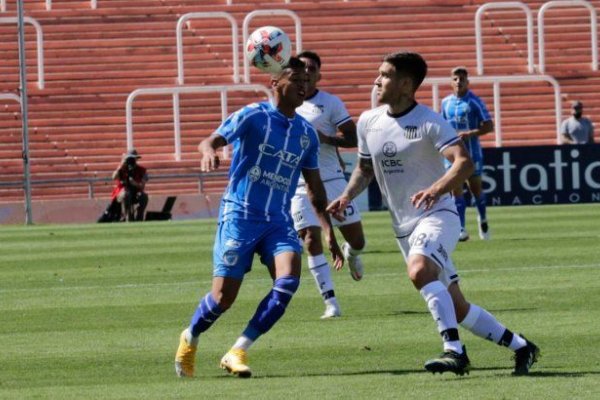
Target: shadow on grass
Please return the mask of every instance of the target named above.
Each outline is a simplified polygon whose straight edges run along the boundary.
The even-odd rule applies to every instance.
[[[393,311],[386,315],[430,315],[430,312],[427,310],[420,311],[412,310],[399,310]],[[487,310],[492,313],[503,312],[528,312],[537,310],[537,308],[531,307],[527,308],[512,308],[492,309]]]

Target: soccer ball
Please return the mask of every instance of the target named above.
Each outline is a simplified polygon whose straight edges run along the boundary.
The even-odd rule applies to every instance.
[[[257,29],[250,35],[246,43],[245,55],[251,64],[264,72],[273,73],[277,73],[281,71],[283,66],[287,64],[291,56],[291,42],[288,36],[284,31],[277,27],[271,26],[265,26]]]

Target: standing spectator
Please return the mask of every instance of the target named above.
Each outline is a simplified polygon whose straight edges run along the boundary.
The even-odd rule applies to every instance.
[[[494,127],[492,120],[484,102],[469,89],[468,70],[464,67],[455,67],[451,73],[451,84],[453,93],[442,100],[442,116],[450,123],[464,143],[475,165],[474,173],[466,181],[466,186],[473,196],[478,212],[478,227],[480,239],[490,240],[490,233],[486,213],[486,196],[482,189],[483,156],[479,137],[493,131]],[[469,239],[469,235],[465,228],[466,201],[463,192],[464,183],[460,183],[453,191],[457,210],[460,217],[461,226],[460,241],[465,241]],[[450,163],[446,162],[447,168]]]
[[[594,128],[590,119],[582,116],[583,112],[583,103],[577,100],[572,102],[571,107],[571,117],[568,118],[562,121],[560,129],[562,144],[590,144],[594,143]]]
[[[317,53],[305,50],[297,56],[305,63],[308,80],[306,98],[301,106],[297,108],[296,112],[310,122],[317,131],[320,141],[319,172],[327,193],[328,200],[332,200],[341,194],[345,186],[346,182],[342,166],[343,160],[339,157],[338,148],[351,148],[357,146],[356,127],[341,99],[325,91],[318,89],[317,85],[321,78],[321,60]],[[341,316],[341,311],[334,290],[334,286],[331,274],[331,268],[324,254],[319,221],[307,195],[304,181],[301,177],[297,189],[292,201],[292,213],[295,228],[303,241],[308,253],[308,266],[325,304],[325,312],[320,318],[324,319]],[[347,208],[347,213],[345,222],[332,221],[333,225],[338,227],[346,241],[341,247],[352,277],[356,281],[362,279],[364,267],[359,255],[363,251],[365,244],[364,233],[362,227],[360,213],[357,206],[353,204]]]
[[[121,163],[117,169],[112,173],[112,179],[116,181],[116,185],[112,193],[112,200],[121,204],[122,208],[122,216],[127,221],[142,221],[144,217],[144,213],[148,202],[148,196],[144,191],[148,178],[147,172],[146,168],[138,164],[137,161],[141,157],[135,149],[131,149],[128,153],[124,155]],[[137,203],[137,211],[133,209]]]
[[[250,377],[252,373],[248,365],[247,351],[258,338],[268,332],[283,315],[300,283],[302,245],[294,228],[290,211],[290,204],[301,173],[304,177],[309,198],[316,211],[336,269],[341,269],[343,262],[343,256],[339,247],[326,209],[327,197],[318,169],[319,142],[317,133],[309,123],[294,111],[304,100],[306,92],[306,76],[304,62],[293,56],[286,67],[271,78],[271,86],[274,93],[274,103],[266,102],[248,105],[232,115],[209,137],[199,144],[202,171],[213,171],[220,163],[215,151],[228,144],[234,144],[233,158],[229,171],[229,184],[222,198],[213,254],[213,275],[211,291],[202,298],[187,328],[182,331],[175,359],[176,374],[181,377],[193,377],[195,365],[195,355],[200,337],[235,301],[246,273],[250,271],[255,252],[259,255],[262,263],[266,266],[273,280],[273,287],[260,303],[245,329],[221,360],[220,366],[232,374],[242,377]]]
[[[459,337],[458,324],[480,337],[509,348],[515,352],[515,375],[527,374],[539,355],[539,347],[508,329],[486,310],[466,300],[459,286],[459,278],[452,260],[452,253],[458,241],[460,226],[454,203],[449,192],[473,173],[474,166],[463,143],[449,124],[431,109],[416,102],[415,93],[426,76],[427,64],[418,53],[401,52],[385,56],[375,83],[379,103],[384,105],[362,113],[358,122],[358,163],[343,194],[327,207],[336,218],[343,218],[343,212],[348,203],[364,190],[375,176],[390,211],[394,232],[406,262],[408,276],[427,304],[443,342],[444,354],[426,362],[424,368],[431,372],[453,372],[460,375],[470,372],[470,361]],[[444,169],[443,158],[453,161],[450,168]]]

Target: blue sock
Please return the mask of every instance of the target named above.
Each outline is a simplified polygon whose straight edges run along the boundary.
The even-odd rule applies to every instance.
[[[477,207],[480,218],[481,221],[485,221],[487,220],[486,215],[486,198],[485,194],[482,193],[480,197],[476,199],[476,207]]]
[[[292,276],[284,276],[275,281],[272,289],[266,297],[260,303],[253,317],[248,324],[247,328],[244,330],[243,335],[254,341],[260,336],[270,330],[273,326],[283,315],[287,306],[291,300],[299,285],[299,278]]]
[[[222,311],[210,293],[208,292],[200,302],[190,322],[190,331],[193,337],[197,337],[203,332],[210,328],[210,327],[218,318],[222,313]]]
[[[457,197],[459,196],[455,197],[455,203],[460,220],[461,228],[465,229],[465,222],[466,206],[466,202],[464,197],[463,196]]]

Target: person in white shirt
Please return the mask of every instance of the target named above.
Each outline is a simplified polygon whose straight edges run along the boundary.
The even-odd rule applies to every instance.
[[[577,100],[572,102],[571,107],[571,116],[563,121],[562,121],[560,129],[562,144],[594,144],[594,128],[592,122],[587,118],[582,116],[583,114],[583,103]]]
[[[296,112],[310,122],[318,132],[320,143],[319,168],[321,178],[325,186],[328,199],[332,200],[341,194],[346,184],[342,162],[339,156],[338,148],[348,148],[357,147],[356,126],[341,99],[325,91],[318,89],[317,85],[321,78],[321,59],[317,53],[305,50],[297,56],[305,63],[308,80],[306,99]],[[295,228],[303,241],[308,253],[308,266],[325,304],[325,312],[320,318],[324,319],[341,316],[341,310],[335,294],[330,265],[324,254],[321,237],[321,226],[308,197],[303,180],[301,178],[291,205]],[[339,229],[346,241],[341,247],[352,277],[356,282],[362,279],[364,268],[360,255],[366,245],[359,211],[354,203],[350,203],[345,212],[345,222],[332,221]]]
[[[379,75],[375,81],[378,101],[384,105],[362,113],[357,124],[359,161],[343,194],[327,206],[333,217],[343,219],[343,212],[347,204],[368,186],[374,176],[388,204],[397,241],[406,261],[408,276],[425,301],[443,340],[444,354],[425,362],[425,369],[433,373],[450,371],[460,375],[470,372],[470,361],[459,337],[458,324],[478,336],[515,350],[515,375],[527,374],[539,355],[539,348],[521,335],[515,334],[502,325],[496,318],[483,308],[467,302],[458,284],[459,279],[451,257],[459,238],[460,222],[451,193],[452,189],[466,180],[473,172],[473,163],[464,145],[453,128],[438,113],[416,102],[415,93],[426,76],[427,64],[418,53],[400,52],[386,56],[379,69]],[[448,170],[444,168],[444,158],[453,164]]]

